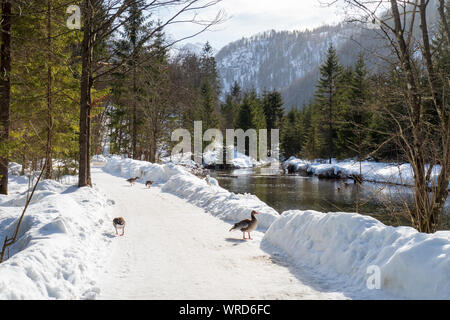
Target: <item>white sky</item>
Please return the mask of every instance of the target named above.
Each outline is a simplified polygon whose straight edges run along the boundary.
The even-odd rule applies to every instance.
[[[224,23],[214,26],[212,30],[185,41],[182,43],[193,43],[209,41],[214,48],[218,50],[230,42],[245,37],[251,36],[257,33],[273,29],[278,31],[285,30],[303,30],[307,28],[312,28],[320,26],[324,24],[331,24],[343,20],[343,15],[337,6],[327,7],[320,4],[319,0],[222,0],[222,2],[213,7],[198,12],[198,18],[205,19],[210,19],[216,15],[222,9],[228,18]],[[199,26],[188,23],[170,25],[166,30],[167,35],[177,39],[194,34],[199,28]],[[189,16],[185,15],[183,18],[193,17],[191,12]],[[328,0],[320,0],[325,3]],[[159,15],[163,14],[159,11]]]

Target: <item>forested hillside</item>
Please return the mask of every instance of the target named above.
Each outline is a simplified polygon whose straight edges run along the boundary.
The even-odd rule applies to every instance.
[[[314,94],[315,84],[319,77],[319,69],[326,56],[329,45],[333,43],[342,66],[351,66],[361,52],[365,55],[367,69],[371,73],[375,73],[385,70],[389,65],[386,60],[392,53],[389,41],[385,37],[377,24],[365,24],[357,22],[347,23],[343,22],[333,26],[328,25],[305,31],[268,31],[230,43],[219,51],[216,57],[223,90],[229,90],[235,81],[244,89],[255,89],[260,93],[266,90],[278,90],[282,94],[286,110],[296,107],[302,108],[306,104],[310,102]],[[438,22],[438,10],[427,10],[427,17],[429,22]],[[437,8],[437,2],[433,0],[429,4],[429,8]],[[417,20],[415,33],[419,32]],[[352,20],[349,16],[348,20]]]

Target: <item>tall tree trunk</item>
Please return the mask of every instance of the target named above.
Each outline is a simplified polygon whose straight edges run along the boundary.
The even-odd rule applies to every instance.
[[[133,71],[133,76],[132,74],[133,80],[133,106],[132,125],[132,147],[133,159],[137,159],[137,100],[137,83],[136,66],[135,55],[132,59],[133,67],[132,65]],[[135,47],[133,47],[133,50],[135,50]]]
[[[26,152],[23,152],[22,159],[22,166],[21,173],[20,173],[22,176],[26,174],[25,173],[27,169],[27,163],[28,161],[26,156]]]
[[[10,0],[2,0],[1,5],[1,22],[0,26],[1,37],[0,60],[0,142],[6,146],[9,140],[10,124],[10,93],[11,85],[10,81],[11,61],[11,4]],[[8,179],[9,147],[5,147],[3,153],[0,158],[0,173],[1,177],[0,188],[0,194],[8,194]]]
[[[92,187],[91,170],[90,162],[91,148],[91,122],[92,124],[91,117],[91,92],[93,84],[91,75],[89,78],[88,92],[87,97],[88,95],[88,106],[87,127],[87,142],[86,140],[87,145],[86,148],[88,153],[86,159],[87,184]],[[89,63],[90,67],[92,65],[92,61],[90,61]],[[90,59],[92,59],[92,53],[91,51]]]
[[[51,51],[51,4],[50,0],[47,0],[47,38],[48,54],[47,61],[48,65],[47,70],[47,134],[46,157],[46,163],[44,179],[51,179],[52,177],[53,166],[52,163],[52,131],[53,127],[52,108],[52,73],[51,58],[52,60]]]
[[[88,138],[89,140],[89,120],[90,76],[91,72],[90,67],[90,58],[91,52],[90,48],[91,26],[92,22],[91,15],[91,0],[84,0],[84,31],[82,45],[82,62],[81,85],[80,110],[80,123],[79,146],[79,187],[84,187],[89,185],[88,175],[89,159]]]
[[[332,123],[333,105],[333,82],[332,79],[330,84],[329,99],[329,138],[328,136],[329,142],[329,164],[332,164],[332,159],[334,151],[333,150],[333,127]]]

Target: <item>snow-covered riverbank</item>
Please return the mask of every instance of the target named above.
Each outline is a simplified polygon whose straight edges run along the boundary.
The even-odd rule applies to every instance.
[[[63,299],[98,298],[148,299],[221,299],[304,299],[382,299],[399,298],[450,299],[450,231],[430,235],[419,233],[413,229],[404,227],[396,228],[386,226],[372,218],[353,213],[323,213],[312,211],[291,211],[280,214],[253,195],[236,195],[218,186],[211,177],[210,184],[188,172],[186,168],[169,163],[161,165],[140,161],[111,157],[102,170],[97,168],[93,170],[94,189],[88,188],[79,189],[51,181],[43,181],[29,210],[17,245],[11,253],[11,258],[0,265],[0,298]],[[0,237],[10,234],[26,197],[26,178],[14,176],[11,195],[2,197],[0,204]],[[251,209],[259,211],[259,227],[252,242],[240,241],[241,234],[228,232],[232,223],[249,217]],[[128,226],[126,236],[116,238],[109,220],[118,215],[125,217]],[[369,290],[366,282],[379,274],[380,290]],[[252,280],[248,290],[243,289],[241,275],[249,272]],[[138,176],[142,179],[132,188],[124,179]],[[150,190],[144,187],[145,180],[152,180],[156,183]]]
[[[236,150],[233,151],[233,158],[230,167],[234,169],[245,169],[259,167],[266,165],[270,162],[257,160],[239,152]],[[173,163],[186,165],[191,166],[195,165],[195,162],[192,160],[193,154],[189,152],[187,153],[161,158],[162,163]],[[213,168],[219,166],[218,161],[219,157],[217,151],[208,151],[203,153],[203,166]],[[222,158],[222,162],[226,161]]]
[[[331,164],[323,160],[312,161],[299,159],[292,157],[283,163],[283,168],[292,172],[298,172],[325,178],[333,178],[346,179],[361,175],[364,181],[382,183],[386,183],[410,186],[414,186],[414,174],[410,164],[403,164],[385,163],[370,161],[364,161],[360,162],[352,160],[336,161],[334,158]],[[440,172],[440,166],[435,166],[430,177],[430,181],[435,182]]]

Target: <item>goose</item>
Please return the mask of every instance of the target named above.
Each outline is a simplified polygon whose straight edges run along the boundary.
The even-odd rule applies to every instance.
[[[125,225],[126,224],[124,218],[120,217],[118,218],[113,219],[113,224],[116,231],[116,235],[118,235],[118,229],[122,229],[122,233],[121,236],[123,236],[124,235]]]
[[[139,178],[140,177],[135,177],[137,178],[131,178],[126,181],[128,182],[132,185],[134,185]]]
[[[153,185],[153,181],[150,181],[150,180],[146,182],[146,187],[149,188]]]
[[[255,215],[259,214],[259,213],[253,210],[251,213],[251,221],[250,219],[246,219],[239,222],[235,224],[234,225],[230,230],[230,232],[236,229],[238,229],[243,232],[243,240],[247,240],[246,236],[245,238],[245,233],[247,232],[249,236],[248,240],[252,240],[250,233],[250,232],[254,231],[257,227],[258,222],[255,216]]]

